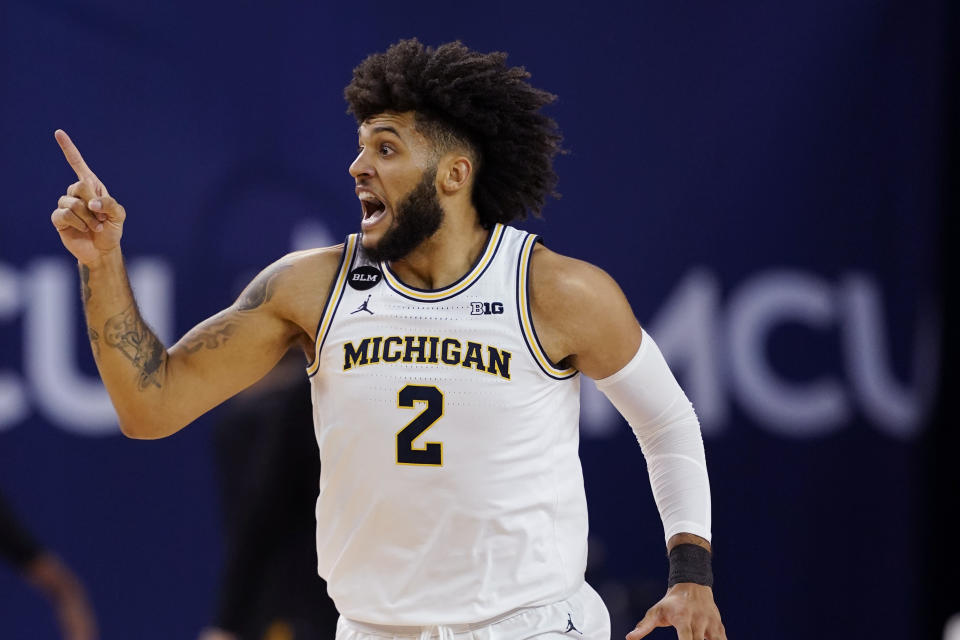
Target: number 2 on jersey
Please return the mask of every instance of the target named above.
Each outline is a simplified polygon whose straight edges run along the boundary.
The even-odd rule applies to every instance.
[[[442,442],[428,442],[422,447],[414,448],[414,441],[437,421],[443,414],[443,394],[435,386],[407,385],[398,392],[398,405],[402,408],[414,408],[416,403],[425,403],[425,407],[421,413],[396,434],[397,464],[403,464],[442,466]]]

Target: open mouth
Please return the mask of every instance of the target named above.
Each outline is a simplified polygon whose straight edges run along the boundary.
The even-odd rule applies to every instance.
[[[362,227],[367,228],[377,223],[384,215],[386,211],[386,204],[371,192],[363,191],[359,195],[363,212]]]
[[[385,204],[372,194],[367,193],[363,193],[360,197],[364,215],[364,219],[375,217],[377,217],[383,213],[385,209]]]

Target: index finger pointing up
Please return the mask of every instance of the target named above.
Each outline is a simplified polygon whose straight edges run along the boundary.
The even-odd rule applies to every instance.
[[[91,178],[95,179],[96,177],[92,170],[88,167],[79,151],[65,131],[58,129],[55,133],[55,137],[64,154],[67,161],[73,169],[79,179]]]

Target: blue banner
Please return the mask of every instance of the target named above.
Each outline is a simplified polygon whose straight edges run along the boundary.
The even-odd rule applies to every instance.
[[[55,128],[67,129],[93,169],[128,210],[123,250],[144,317],[168,344],[203,318],[228,305],[255,272],[290,250],[337,243],[358,228],[360,212],[347,169],[356,149],[356,127],[341,96],[355,64],[404,36],[435,44],[459,38],[475,50],[503,50],[559,99],[548,110],[563,130],[566,154],[556,160],[561,198],[520,226],[542,234],[553,250],[595,263],[617,279],[694,403],[702,424],[713,491],[716,597],[730,637],[843,638],[910,638],[921,619],[922,458],[919,443],[928,429],[941,363],[942,306],[939,233],[945,156],[946,2],[675,3],[485,3],[481,5],[123,3],[14,0],[0,6],[2,29],[0,148],[6,199],[0,265],[0,489],[32,533],[73,568],[87,586],[104,638],[193,638],[213,615],[223,550],[209,416],[165,441],[125,440],[92,363],[84,330],[75,261],[62,248],[48,216],[74,177],[52,136]],[[628,632],[666,588],[662,531],[639,448],[613,406],[584,380],[581,449],[590,508],[592,580],[612,613],[615,635]],[[0,637],[58,638],[51,613],[39,596],[8,567],[0,569]]]

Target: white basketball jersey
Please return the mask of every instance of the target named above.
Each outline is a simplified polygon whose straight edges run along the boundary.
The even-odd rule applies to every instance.
[[[468,274],[442,290],[422,290],[404,284],[385,263],[371,264],[355,235],[350,235],[318,329],[316,356],[310,368],[315,425],[322,466],[317,512],[318,568],[339,611],[347,618],[375,624],[416,626],[471,623],[491,619],[517,608],[551,603],[568,597],[582,584],[586,564],[587,512],[578,448],[579,380],[576,370],[557,368],[542,351],[530,318],[527,276],[536,235],[496,224],[482,254]]]

